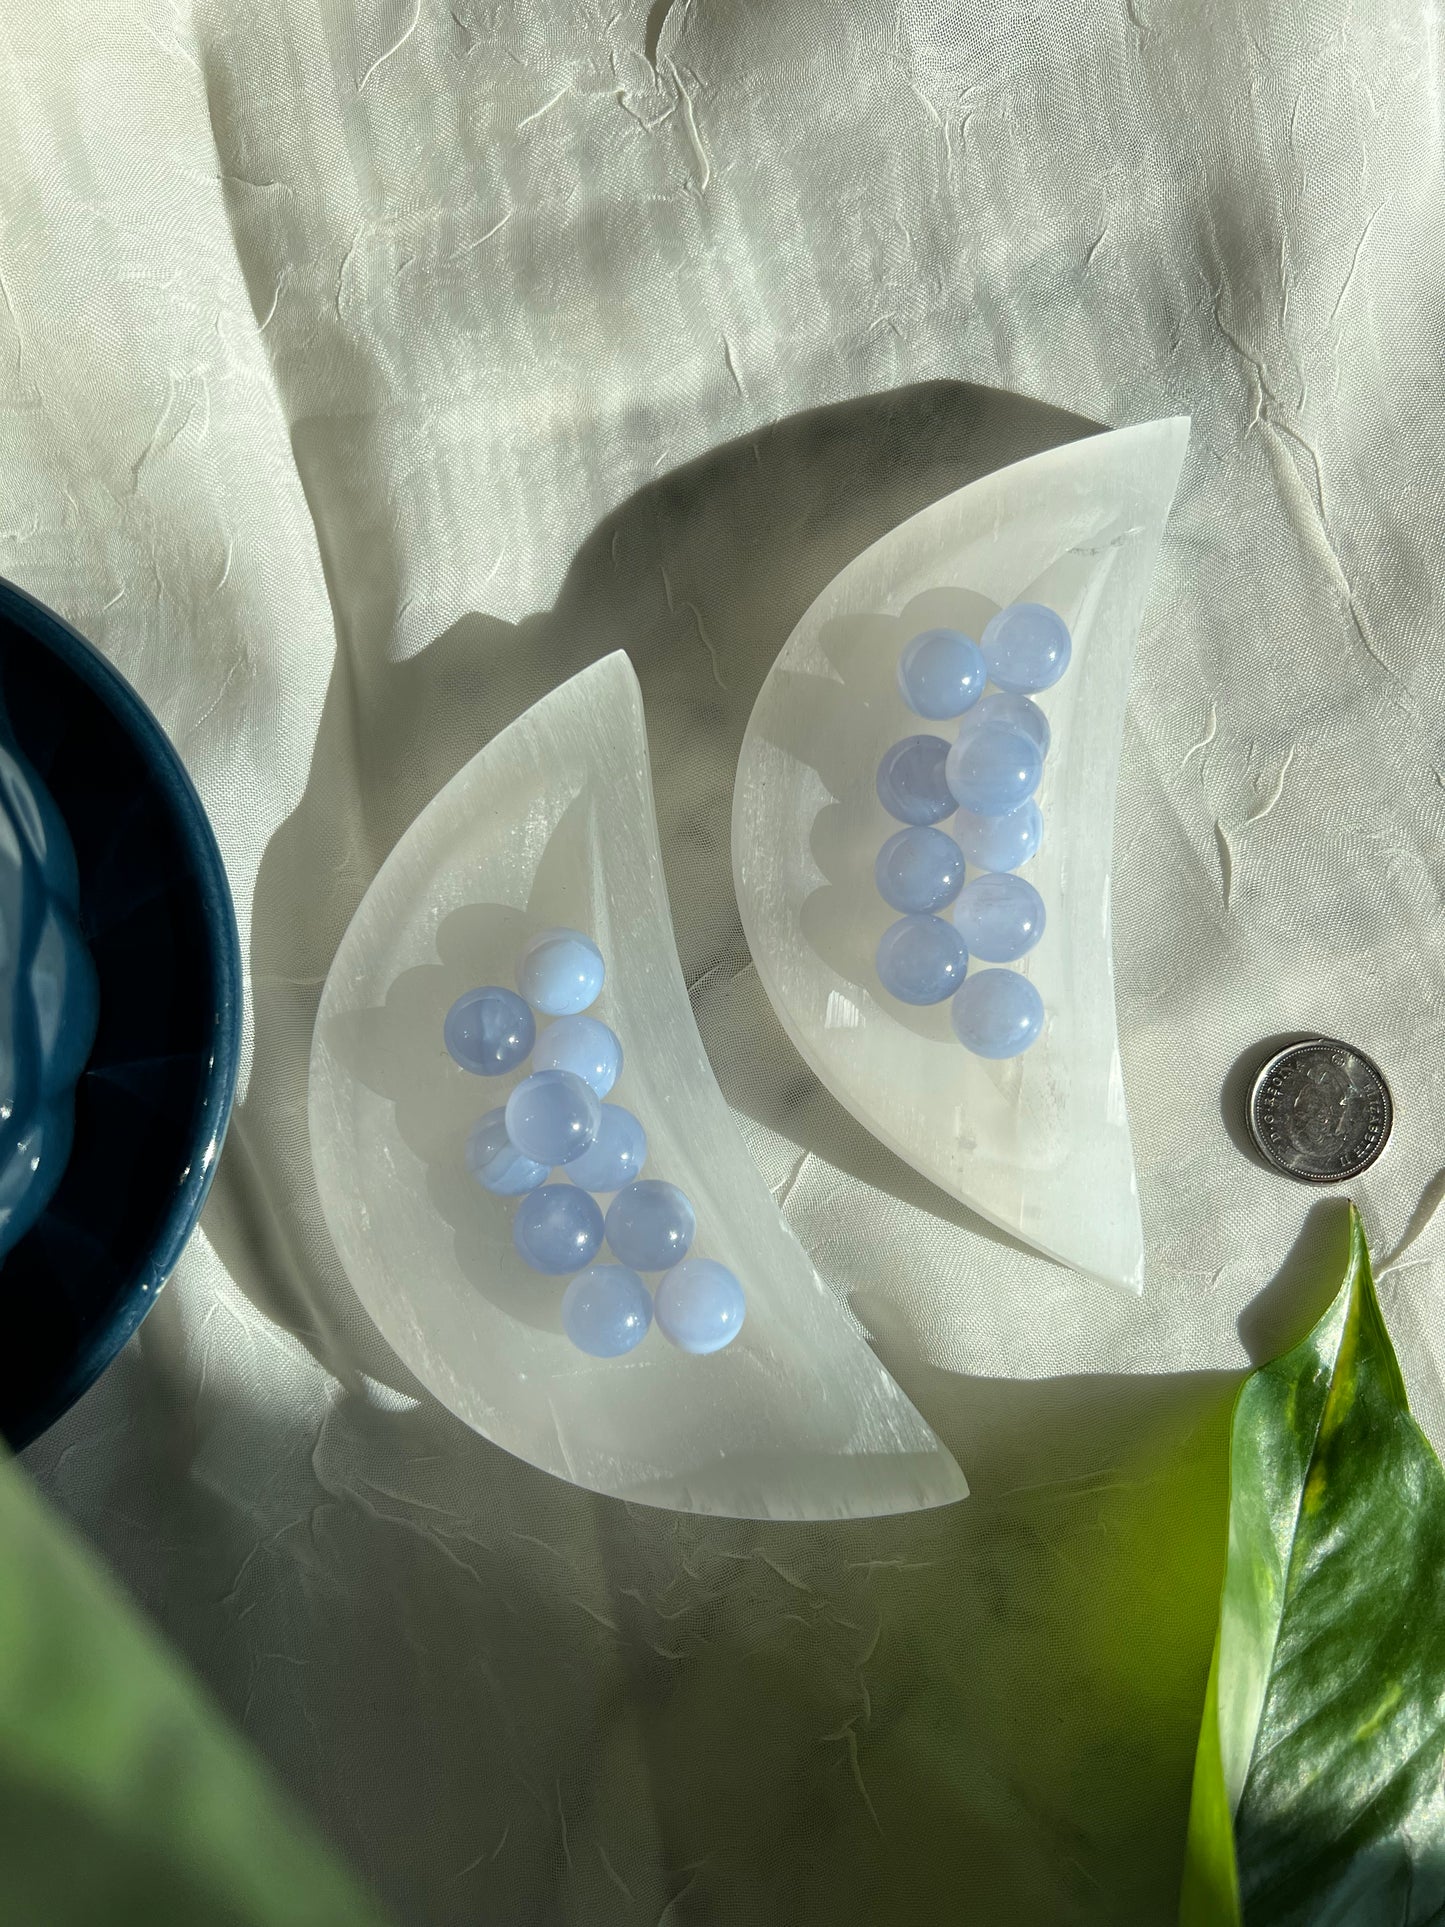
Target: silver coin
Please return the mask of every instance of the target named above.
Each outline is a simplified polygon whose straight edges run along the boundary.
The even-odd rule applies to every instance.
[[[1276,1168],[1301,1181],[1319,1184],[1337,1183],[1360,1174],[1378,1158],[1390,1135],[1394,1113],[1390,1090],[1379,1068],[1360,1051],[1335,1039],[1317,1038],[1289,1045],[1268,1060],[1254,1079],[1247,1108],[1248,1128],[1260,1152]]]

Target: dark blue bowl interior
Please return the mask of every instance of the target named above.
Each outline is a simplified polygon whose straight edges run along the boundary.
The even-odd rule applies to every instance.
[[[198,796],[167,737],[128,684],[68,625],[24,593],[0,581],[0,685],[19,745],[50,792],[70,831],[79,870],[81,922],[99,978],[100,1022],[91,1060],[77,1088],[74,1144],[63,1178],[47,1209],[0,1266],[0,1432],[16,1448],[38,1435],[92,1383],[138,1326],[179,1256],[208,1191],[233,1097],[241,1028],[241,967],[235,918],[220,856]]]

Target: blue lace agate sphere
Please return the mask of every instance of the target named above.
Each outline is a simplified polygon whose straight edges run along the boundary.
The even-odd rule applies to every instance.
[[[1027,694],[1049,688],[1061,678],[1068,666],[1072,647],[1068,626],[1053,610],[1036,603],[1015,603],[1001,610],[986,626],[980,643],[991,677],[1001,690],[1017,694]]]
[[[929,915],[909,915],[898,920],[885,931],[876,950],[876,966],[880,982],[891,995],[910,1005],[929,1005],[943,1001],[964,983],[968,953],[959,932],[943,919]]]
[[[1018,960],[1037,944],[1045,926],[1045,908],[1038,890],[1026,879],[1012,875],[983,875],[968,883],[954,907],[952,919],[971,957],[991,963],[1004,963]]]
[[[601,1119],[595,1143],[566,1166],[568,1179],[584,1190],[603,1193],[617,1191],[640,1176],[646,1164],[648,1149],[646,1134],[639,1120],[623,1107],[604,1102],[601,1108]]]
[[[1050,726],[1042,709],[1027,696],[995,690],[984,697],[969,714],[967,726],[971,727],[990,722],[1014,729],[1034,742],[1041,758],[1047,755],[1051,740]]]
[[[575,1347],[592,1357],[609,1358],[624,1355],[643,1340],[653,1320],[653,1304],[645,1284],[636,1271],[618,1264],[594,1264],[571,1281],[562,1299],[561,1312],[564,1331]]]
[[[875,880],[880,895],[891,907],[906,913],[931,912],[949,905],[963,887],[965,868],[963,854],[956,842],[942,830],[931,826],[916,826],[895,833],[882,846],[875,864]]]
[[[453,1003],[444,1020],[443,1037],[447,1052],[462,1069],[480,1075],[497,1075],[512,1071],[526,1059],[533,1047],[536,1031],[534,1016],[522,998],[506,988],[487,986],[467,991]]]
[[[533,1070],[556,1069],[569,1071],[590,1085],[599,1098],[605,1097],[616,1082],[624,1062],[621,1042],[610,1027],[593,1016],[573,1015],[558,1019],[544,1028],[536,1042],[533,1058]]]
[[[532,1073],[518,1084],[509,1095],[505,1109],[506,1129],[513,1144],[526,1156],[551,1166],[565,1165],[588,1149],[595,1141],[600,1123],[601,1102],[586,1081],[568,1071],[548,1070]]]
[[[532,1008],[552,1016],[570,1015],[587,1009],[600,993],[605,977],[605,965],[598,946],[582,932],[563,928],[545,931],[529,941],[519,956],[517,985]]]
[[[521,1196],[544,1184],[550,1166],[524,1156],[511,1141],[506,1129],[504,1108],[499,1107],[485,1114],[473,1127],[466,1142],[465,1158],[472,1175],[488,1192],[501,1196]]]
[[[991,872],[1013,871],[1037,852],[1042,836],[1042,815],[1035,801],[1030,800],[1018,809],[998,817],[980,816],[960,809],[953,822],[952,833],[968,862],[976,868]]]
[[[746,1314],[745,1296],[737,1277],[727,1268],[713,1260],[695,1258],[684,1261],[668,1271],[658,1287],[654,1311],[659,1329],[676,1346],[688,1354],[712,1354],[730,1344],[741,1328]]]
[[[905,704],[918,715],[934,721],[960,716],[978,700],[987,682],[987,668],[979,645],[962,633],[945,628],[933,628],[916,635],[902,650],[897,671],[898,688]]]
[[[993,968],[970,975],[954,999],[951,1014],[952,1026],[960,1042],[973,1054],[990,1059],[1009,1059],[1025,1050],[1037,1037],[1044,1022],[1044,1007],[1037,989],[1025,978],[1013,970]]]
[[[876,781],[878,798],[888,813],[905,824],[922,825],[936,824],[956,806],[945,775],[949,744],[941,737],[922,734],[906,738],[888,748],[880,762]]]
[[[600,1248],[603,1236],[602,1213],[592,1196],[568,1183],[545,1185],[529,1193],[518,1206],[513,1218],[513,1242],[520,1256],[533,1269],[555,1276],[586,1268]]]
[[[1011,812],[1030,798],[1039,783],[1043,761],[1032,739],[995,722],[964,729],[946,760],[946,782],[959,806],[977,815],[998,816]]]
[[[622,1263],[644,1273],[666,1270],[686,1256],[696,1230],[695,1214],[689,1200],[679,1188],[665,1181],[645,1179],[633,1182],[617,1193],[609,1208],[605,1220],[606,1238],[613,1252]]]

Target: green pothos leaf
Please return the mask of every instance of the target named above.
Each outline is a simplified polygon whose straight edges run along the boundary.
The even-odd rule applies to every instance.
[[[36,1499],[22,1475],[0,1450],[0,1921],[7,1927],[342,1927],[382,1927],[380,1911],[301,1819],[168,1653],[162,1649],[83,1550]]]
[[[1303,1343],[1246,1379],[1235,1408],[1231,1445],[1229,1538],[1220,1619],[1196,1761],[1180,1927],[1410,1927],[1445,1918],[1445,1471],[1414,1421],[1376,1296],[1359,1215],[1350,1209],[1348,1264],[1340,1293]]]

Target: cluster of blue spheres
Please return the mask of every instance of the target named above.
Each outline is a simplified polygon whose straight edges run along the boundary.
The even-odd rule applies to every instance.
[[[1043,1003],[1031,981],[1008,967],[1033,949],[1044,929],[1045,908],[1036,887],[1015,872],[1038,851],[1043,821],[1035,799],[1050,741],[1049,724],[1032,696],[1056,684],[1069,665],[1072,638],[1061,616],[1041,604],[1016,602],[992,617],[978,643],[955,629],[933,628],[913,637],[901,653],[896,679],[903,702],[929,723],[962,719],[954,741],[932,732],[908,735],[885,751],[877,772],[877,794],[885,810],[905,826],[883,844],[874,867],[878,892],[901,916],[882,934],[876,959],[879,981],[902,1002],[923,1006],[951,999],[952,1029],[967,1049],[984,1058],[1005,1059],[1023,1052],[1039,1036],[1044,1020]]]
[[[631,1111],[606,1101],[623,1070],[623,1045],[608,1024],[587,1013],[605,985],[603,954],[587,935],[556,928],[532,938],[517,961],[518,992],[492,985],[466,991],[451,1007],[442,1023],[445,1048],[459,1067],[480,1076],[504,1075],[532,1065],[513,1086],[504,1104],[489,1111],[471,1129],[464,1154],[471,1173],[489,1193],[518,1200],[512,1220],[513,1242],[522,1259],[538,1273],[572,1278],[561,1301],[562,1326],[574,1346],[593,1357],[617,1357],[634,1350],[654,1323],[682,1351],[704,1355],[728,1346],[742,1326],[746,1309],[742,1287],[732,1272],[715,1261],[690,1255],[697,1224],[691,1202],[676,1185],[641,1175],[649,1155],[645,1129]],[[663,1274],[653,1294],[643,1273]],[[615,1262],[598,1259],[605,1241]],[[605,1214],[597,1194],[610,1199]]]

